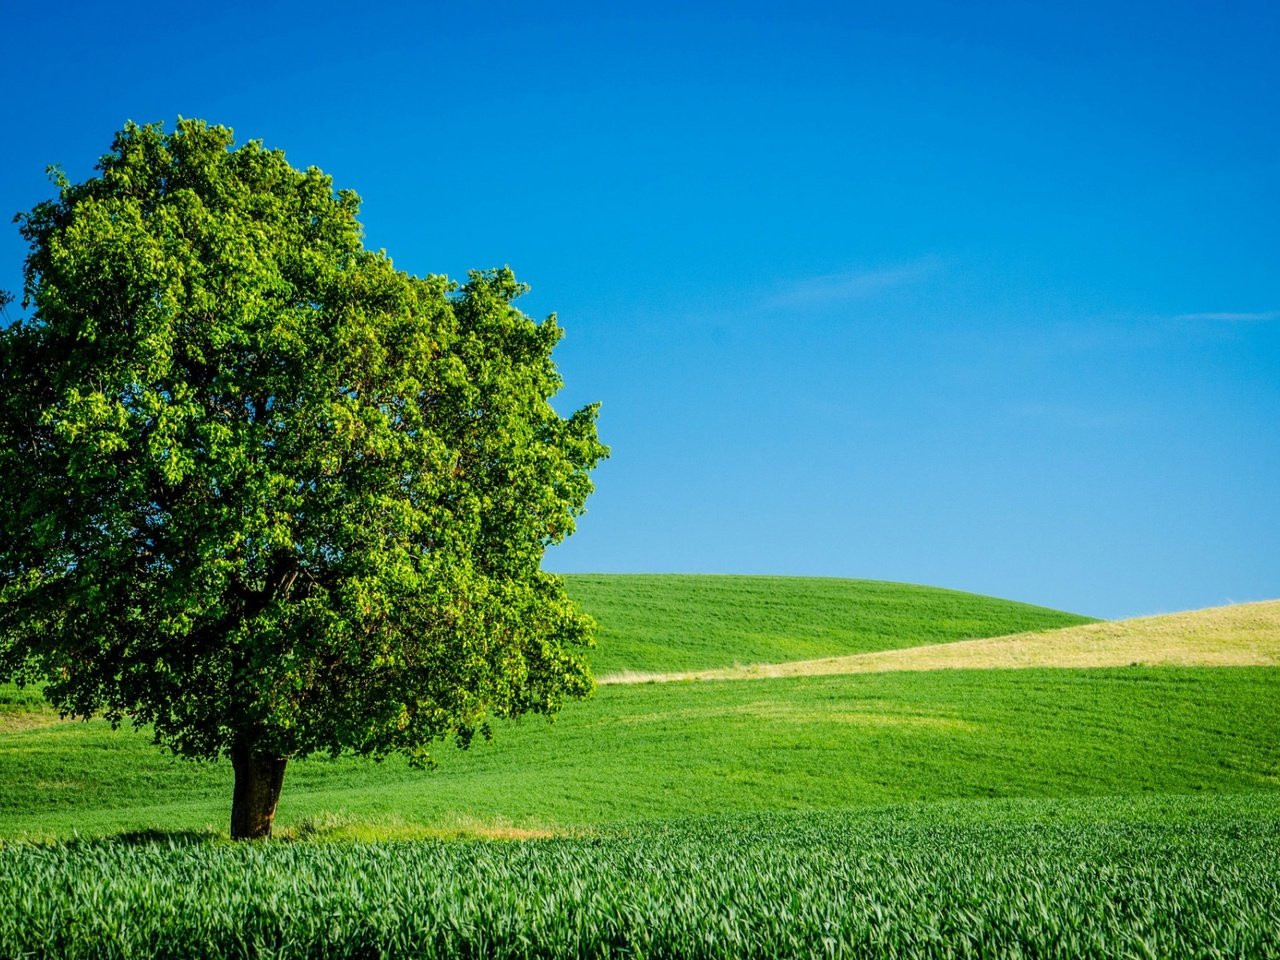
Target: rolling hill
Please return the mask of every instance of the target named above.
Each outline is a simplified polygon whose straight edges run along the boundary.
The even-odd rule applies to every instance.
[[[1271,650],[1274,626],[1248,627],[1258,610],[1233,609],[1145,625],[1081,624],[1083,617],[941,590],[857,581],[802,581],[762,578],[574,577],[570,589],[603,623],[596,670],[752,663],[830,652],[901,660],[902,668],[722,682],[603,685],[592,699],[569,705],[553,725],[531,720],[497,725],[495,739],[464,752],[442,743],[435,771],[413,770],[400,760],[314,759],[290,764],[277,825],[285,835],[416,836],[452,833],[519,836],[694,814],[865,809],[903,803],[1276,792],[1280,787],[1280,671],[1273,666],[1152,666],[1099,667],[1077,657],[1070,666],[1001,670],[997,651],[1067,650],[1066,636],[1083,649],[1118,649],[1140,634],[1201,649]],[[224,832],[232,779],[227,764],[190,764],[161,755],[143,731],[113,730],[104,722],[63,723],[28,691],[0,690],[0,838],[90,836],[136,830]],[[942,656],[956,669],[924,669],[910,658]],[[1021,637],[981,639],[984,631],[1022,632]]]
[[[1092,622],[1091,618],[1007,600],[932,587],[878,581],[817,578],[680,575],[566,575],[568,592],[599,624],[598,648],[590,656],[597,677],[628,671],[686,671],[837,656],[1002,635]]]
[[[1218,667],[1223,666],[1280,666],[1280,601],[1269,601],[1119,621],[1100,622],[1040,631],[806,660],[794,660],[700,671],[655,673],[627,672],[600,679],[602,683],[690,680],[762,679],[795,676],[951,669],[1008,669],[1038,667],[1075,668],[1134,666]]]

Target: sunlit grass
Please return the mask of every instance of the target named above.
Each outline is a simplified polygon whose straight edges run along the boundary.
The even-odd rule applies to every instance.
[[[1274,791],[1280,786],[1280,670],[1273,668],[1132,668],[1108,669],[955,670],[604,687],[589,701],[569,705],[554,725],[537,720],[498,726],[493,742],[477,741],[468,752],[442,743],[436,771],[413,771],[403,761],[315,760],[290,763],[276,825],[283,831],[338,816],[354,837],[358,824],[395,824],[399,833],[453,831],[460,826],[551,831],[638,819],[730,812],[853,808],[914,801],[998,797],[1064,797],[1109,794]],[[93,723],[74,723],[0,734],[0,837],[94,835],[150,829],[225,829],[231,790],[231,773],[226,764],[192,764],[163,756],[144,734]]]
[[[227,765],[166,758],[141,731],[61,720],[30,690],[0,689],[0,956],[448,956],[578,956],[582,955],[940,957],[1266,956],[1277,952],[1275,905],[1280,902],[1280,669],[1273,666],[1149,666],[1160,656],[1197,656],[1215,664],[1273,649],[1275,611],[1268,606],[980,640],[984,631],[1044,627],[1081,618],[942,591],[840,580],[807,584],[763,578],[618,578],[611,601],[599,582],[594,603],[605,625],[598,664],[675,663],[685,670],[817,653],[862,651],[834,662],[916,664],[859,673],[602,686],[593,699],[569,704],[556,722],[507,723],[465,752],[441,743],[435,771],[411,770],[404,761],[310,760],[289,764],[273,843],[242,845],[225,839],[232,780]],[[1082,669],[1118,652],[1147,665]],[[687,633],[671,625],[702,599]]]
[[[1040,667],[1079,668],[1132,666],[1280,666],[1280,600],[1120,621],[1094,623],[1043,631],[809,660],[801,660],[700,671],[647,673],[637,671],[623,672],[602,680],[607,683],[634,683],[685,680],[764,679],[777,677],[898,671],[926,671],[944,669],[1001,669]]]
[[[938,588],[876,581],[809,578],[671,575],[572,575],[565,577],[570,595],[600,623],[598,648],[590,654],[596,676],[608,676],[625,671],[688,671],[826,657],[1007,634],[1090,622],[1088,617],[1005,600]]]

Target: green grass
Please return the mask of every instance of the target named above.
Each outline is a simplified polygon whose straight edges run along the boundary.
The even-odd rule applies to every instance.
[[[940,958],[1013,956],[1050,958],[1261,957],[1279,953],[1280,826],[1275,807],[1250,798],[1165,799],[1156,801],[1106,800],[1069,804],[964,805],[958,808],[671,821],[537,842],[228,845],[85,843],[0,849],[0,955],[68,958],[185,957],[683,957],[692,958],[795,957]]]
[[[569,594],[600,623],[599,642],[590,659],[598,676],[625,671],[683,671],[808,659],[1002,635],[1092,622],[1087,617],[990,597],[930,587],[876,581],[805,578],[673,575],[566,575]]]
[[[1280,670],[1259,668],[1125,668],[1098,670],[951,671],[607,687],[589,701],[570,705],[553,726],[537,721],[501,726],[493,743],[478,742],[466,753],[444,744],[437,771],[413,771],[400,761],[314,760],[290,764],[277,822],[284,829],[325,822],[394,834],[472,827],[562,828],[710,813],[832,809],[951,799],[1259,791],[1280,797]],[[231,775],[225,764],[191,765],[163,757],[144,736],[94,722],[20,730],[0,735],[0,837],[94,835],[129,830],[226,828]]]
[[[0,715],[22,711],[43,710],[47,709],[47,704],[40,690],[34,686],[28,686],[20,688],[13,684],[0,684]]]
[[[414,771],[401,761],[312,760],[290,764],[277,818],[277,844],[235,846],[225,840],[232,781],[227,764],[192,764],[165,756],[140,732],[58,720],[31,691],[0,686],[0,957],[456,957],[1217,957],[1280,956],[1280,668],[1263,666],[967,669],[607,686],[565,710],[553,726],[536,720],[498,726],[495,740],[463,751],[441,744],[438,770]],[[951,591],[860,581],[736,577],[569,577],[570,592],[603,623],[593,663],[598,673],[693,670],[887,650],[1083,623],[1087,618]]]

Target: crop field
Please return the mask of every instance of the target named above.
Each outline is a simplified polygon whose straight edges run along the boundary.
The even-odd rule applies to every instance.
[[[1001,811],[916,811],[680,820],[550,840],[257,845],[85,843],[0,849],[0,955],[123,958],[155,954],[208,957],[769,957],[779,956],[925,958],[1008,956],[1063,958],[1275,956],[1280,950],[1279,822],[1274,805],[1238,800],[1143,803],[1100,801],[1066,807],[1064,818],[1044,804],[1025,804]]]
[[[397,956],[1280,957],[1280,670],[1269,657],[1280,647],[1280,605],[1266,604],[1114,624],[963,594],[890,584],[757,578],[576,577],[570,587],[603,624],[595,668],[623,681],[717,670],[721,679],[606,683],[589,701],[570,703],[555,722],[505,723],[466,752],[441,743],[433,771],[351,759],[292,762],[280,802],[276,843],[236,846],[225,841],[231,778],[227,765],[180,762],[158,752],[144,732],[58,719],[33,691],[0,686],[0,956],[117,957]],[[870,672],[809,671],[805,659],[960,657],[925,669],[883,665]],[[1147,656],[1105,667],[1080,655],[1123,647],[1185,652],[1175,666]]]

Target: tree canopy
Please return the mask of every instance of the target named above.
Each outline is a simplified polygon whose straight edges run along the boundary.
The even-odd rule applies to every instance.
[[[562,332],[553,316],[536,323],[512,304],[525,289],[508,268],[472,273],[461,286],[441,276],[414,277],[363,245],[357,198],[313,167],[301,172],[256,140],[236,147],[230,129],[182,119],[175,127],[125,125],[90,179],[75,184],[56,171],[57,197],[17,217],[27,250],[22,316],[0,333],[0,675],[44,684],[48,698],[67,715],[132,721],[180,756],[231,759],[236,772],[232,835],[268,835],[286,760],[316,753],[403,754],[426,763],[432,743],[455,736],[464,746],[491,716],[549,713],[592,688],[582,652],[591,643],[592,623],[569,602],[560,579],[540,571],[544,550],[570,534],[592,488],[588,473],[607,452],[597,438],[595,405],[562,418],[548,402],[562,384],[550,355]]]

